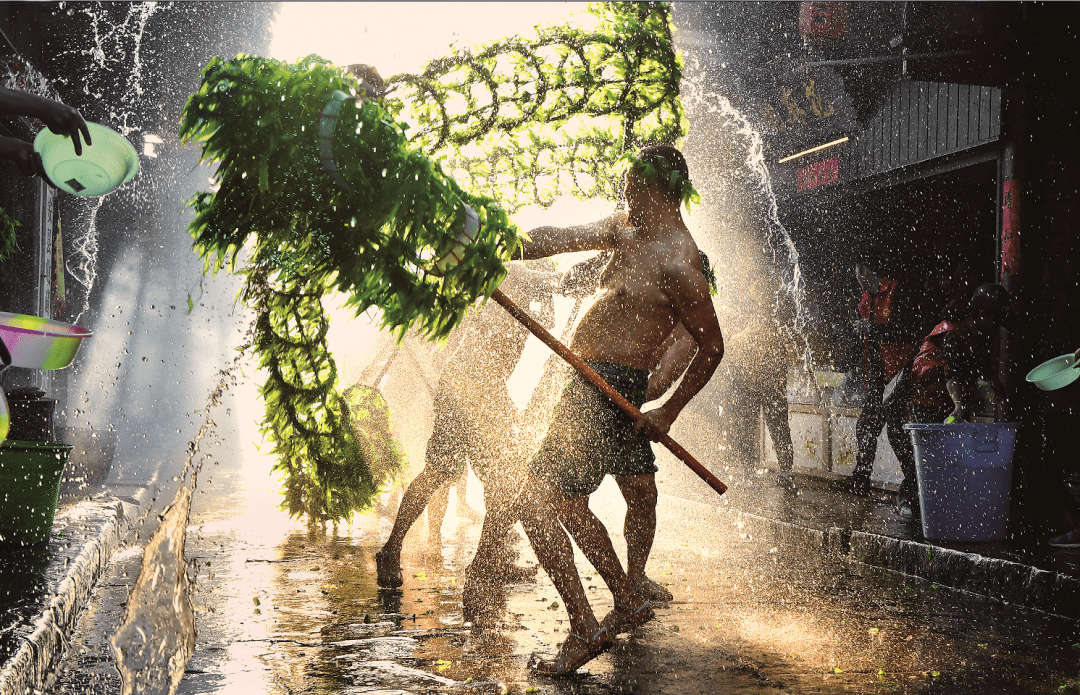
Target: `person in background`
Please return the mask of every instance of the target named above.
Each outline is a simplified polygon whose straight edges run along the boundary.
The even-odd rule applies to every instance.
[[[850,491],[864,496],[872,491],[871,476],[876,455],[877,441],[883,427],[887,427],[888,438],[906,479],[914,480],[914,456],[911,443],[902,428],[906,416],[907,386],[906,374],[911,359],[915,355],[922,326],[917,296],[893,277],[878,272],[866,261],[855,262],[855,275],[862,292],[857,309],[859,318],[855,322],[856,332],[862,340],[861,386],[866,396],[856,426],[857,455],[855,468],[849,480]],[[889,396],[885,396],[886,385],[898,378],[898,382]]]
[[[975,418],[984,393],[992,389],[995,406],[1000,406],[1004,390],[996,376],[990,349],[1000,327],[1007,322],[1011,299],[1007,291],[998,284],[979,285],[965,306],[956,306],[954,312],[934,328],[925,338],[912,364],[910,400],[915,421],[922,423],[962,422]],[[918,500],[914,470],[905,471],[897,501],[902,516],[919,519]]]
[[[511,501],[524,474],[525,454],[517,445],[513,430],[518,415],[505,383],[518,363],[529,332],[493,301],[472,312],[456,330],[453,353],[446,361],[434,401],[435,417],[433,431],[425,449],[425,467],[410,484],[402,498],[390,536],[376,556],[377,580],[380,587],[392,588],[402,586],[401,553],[406,534],[439,490],[464,474],[469,463],[484,486],[484,496],[489,518],[501,518],[491,512]],[[558,275],[552,272],[534,271],[519,263],[511,263],[502,289],[520,301],[549,305]],[[490,574],[500,577],[520,577],[526,574],[513,567],[507,541],[512,522],[491,532],[493,541],[488,547],[490,556],[473,560]],[[445,514],[445,502],[440,509],[429,510],[429,532],[434,538]],[[550,309],[544,318],[551,319]],[[493,522],[485,518],[486,527]]]
[[[48,98],[20,91],[0,87],[0,113],[37,118],[45,124],[53,133],[71,136],[76,154],[81,156],[83,147],[80,137],[88,145],[92,145],[89,130],[85,121],[77,109]],[[12,137],[0,136],[0,158],[12,160],[26,176],[32,177],[45,174],[40,155],[35,152],[31,143]]]
[[[798,492],[794,475],[794,448],[790,431],[787,386],[788,367],[804,359],[805,345],[794,329],[794,302],[788,295],[780,294],[776,306],[776,315],[766,317],[739,332],[725,343],[725,359],[720,370],[726,387],[721,423],[724,433],[723,441],[727,442],[735,458],[751,479],[756,473],[758,452],[756,442],[759,430],[758,419],[762,412],[776,452],[779,471],[775,482],[786,491]]]

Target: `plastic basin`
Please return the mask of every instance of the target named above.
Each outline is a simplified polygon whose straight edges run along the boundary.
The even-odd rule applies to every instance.
[[[11,366],[35,369],[62,369],[71,364],[83,339],[92,336],[90,332],[80,326],[50,320],[35,316],[0,312],[0,335],[11,357]]]
[[[1076,361],[1074,353],[1069,353],[1047,361],[1032,369],[1026,376],[1026,380],[1043,390],[1056,390],[1068,385],[1080,377],[1080,362]]]
[[[72,447],[68,445],[18,441],[13,440],[0,444],[0,539],[7,542],[30,544],[45,542],[49,539],[58,502],[60,482],[67,459]]]
[[[1018,423],[958,423],[954,424],[904,424],[913,442],[924,536],[928,539],[963,541],[991,541],[1004,539],[1006,531],[1011,496],[1013,451]]]
[[[78,196],[93,197],[105,195],[133,178],[138,170],[139,161],[135,148],[120,134],[100,124],[87,122],[93,145],[82,144],[82,154],[77,156],[70,136],[51,132],[48,128],[42,129],[35,138],[34,151],[40,154],[45,172],[49,179],[57,188]]]

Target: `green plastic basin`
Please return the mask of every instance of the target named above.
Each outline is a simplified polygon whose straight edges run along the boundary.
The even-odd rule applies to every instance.
[[[68,445],[11,440],[0,445],[0,540],[17,543],[32,544],[48,541],[50,536],[58,501],[60,483],[66,462],[72,447]]]
[[[70,136],[51,132],[48,128],[42,129],[37,135],[34,142],[34,151],[41,155],[43,167],[50,181],[58,188],[74,195],[92,197],[105,195],[133,178],[138,171],[139,161],[134,147],[120,134],[100,124],[87,122],[93,145],[82,144],[82,155],[76,155],[73,143]]]
[[[1043,390],[1056,390],[1068,385],[1080,377],[1080,363],[1075,360],[1074,353],[1069,353],[1047,361],[1032,369],[1026,376],[1026,380]]]

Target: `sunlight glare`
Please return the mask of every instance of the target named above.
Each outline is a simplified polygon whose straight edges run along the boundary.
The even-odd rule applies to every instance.
[[[532,34],[534,26],[565,21],[571,14],[584,11],[585,3],[543,2],[401,2],[284,2],[281,6],[273,31],[270,57],[291,62],[313,53],[342,66],[358,62],[374,65],[383,77],[405,72],[419,72],[426,62],[450,53],[452,44],[466,45],[486,42],[518,34]],[[574,21],[583,21],[592,17],[585,15]]]

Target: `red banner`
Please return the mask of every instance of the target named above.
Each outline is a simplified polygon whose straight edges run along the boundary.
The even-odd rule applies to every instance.
[[[839,157],[835,156],[806,166],[797,170],[797,190],[802,191],[834,183],[839,180]]]
[[[845,38],[848,30],[848,2],[800,2],[799,32],[802,37],[812,40],[837,40]]]
[[[1001,270],[1003,277],[1005,274],[1016,275],[1019,269],[1020,237],[1021,220],[1020,215],[1020,190],[1019,179],[1008,179],[1003,182],[1002,198],[1003,202],[1001,238]]]

